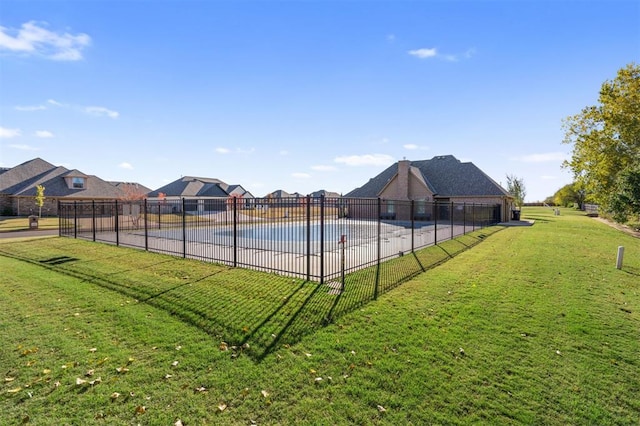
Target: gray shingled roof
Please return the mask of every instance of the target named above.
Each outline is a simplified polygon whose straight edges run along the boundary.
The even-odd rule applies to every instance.
[[[16,196],[36,196],[36,186],[41,185],[45,186],[45,197],[83,198],[105,198],[109,199],[120,198],[124,195],[123,191],[106,181],[92,175],[87,175],[77,170],[72,171],[60,166],[55,166],[39,158],[37,158],[21,164],[10,169],[0,175],[0,193]],[[85,177],[87,179],[85,189],[69,188],[65,180],[65,176]]]
[[[201,177],[185,176],[162,187],[148,193],[148,197],[157,197],[160,192],[169,197],[227,197],[232,193],[237,193],[244,196],[246,194],[252,197],[241,185],[230,185],[218,179]]]
[[[427,184],[437,197],[476,196],[511,196],[508,192],[471,162],[461,162],[451,155],[437,156],[429,160],[414,161],[409,164],[413,169],[419,171]],[[386,184],[397,174],[399,163],[395,163],[373,178],[363,186],[353,190],[344,196],[346,197],[369,198],[374,198],[378,196]]]

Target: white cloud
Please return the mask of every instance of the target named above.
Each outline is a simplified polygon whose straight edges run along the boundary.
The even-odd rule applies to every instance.
[[[43,130],[39,130],[35,132],[35,136],[39,138],[50,138],[54,137],[53,133],[49,131]]]
[[[312,170],[319,171],[324,171],[324,172],[328,171],[332,171],[336,170],[336,167],[329,165],[315,165],[311,167]]]
[[[49,104],[61,107],[65,107],[66,105],[56,101],[52,99],[47,100],[47,104],[48,102]]]
[[[21,135],[21,130],[19,129],[10,129],[8,128],[0,127],[0,139],[9,139],[15,137],[17,137]]]
[[[91,115],[98,116],[106,116],[113,119],[117,119],[119,117],[119,113],[116,111],[110,110],[104,107],[94,106],[84,107],[84,112]]]
[[[382,154],[366,154],[364,155],[359,155],[343,156],[335,158],[334,161],[337,163],[341,163],[350,166],[384,166],[392,164],[395,160],[390,155]]]
[[[307,179],[311,177],[312,176],[306,173],[305,173],[295,172],[297,173],[292,173],[291,176],[297,179]]]
[[[48,24],[31,21],[23,24],[19,30],[5,28],[0,26],[0,50],[5,50],[30,55],[38,55],[52,60],[69,61],[74,61],[82,59],[82,50],[91,43],[91,37],[83,33],[74,34],[51,31],[44,27]]]
[[[7,145],[11,148],[26,151],[36,151],[40,150],[38,148],[23,144],[9,144],[11,145]]]
[[[423,146],[415,144],[406,144],[402,146],[404,147],[402,148],[409,150],[426,150],[430,149],[426,146]]]
[[[420,59],[424,59],[428,58],[435,57],[438,55],[437,50],[436,48],[423,48],[419,49],[413,50],[408,51],[408,54],[416,57]]]
[[[118,167],[122,169],[131,170],[135,169],[134,168],[130,163],[126,162],[121,162]]]
[[[449,53],[445,54],[439,53],[436,48],[420,48],[422,49],[411,50],[406,53],[420,59],[434,58],[436,57],[449,62],[457,62],[461,59],[469,59],[474,56],[476,51],[472,48],[462,53],[452,54]]]
[[[518,157],[512,157],[511,160],[529,163],[557,162],[563,161],[567,158],[567,154],[560,152],[553,152],[549,153],[543,153],[526,155]]]
[[[73,35],[68,33],[56,33],[48,30],[34,21],[30,21],[22,25],[22,28],[17,33],[15,37],[5,33],[6,28],[0,28],[0,47],[9,50],[34,54],[38,54],[56,60],[78,60],[82,58],[81,49],[90,44],[91,39],[88,35],[84,34]]]
[[[230,153],[230,150],[226,148],[222,147],[219,147],[215,149],[216,152],[222,154],[226,154]]]
[[[36,105],[34,106],[15,106],[14,109],[18,111],[35,111],[48,109],[43,105]]]

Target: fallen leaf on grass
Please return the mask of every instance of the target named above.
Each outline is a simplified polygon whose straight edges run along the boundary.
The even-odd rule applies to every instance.
[[[222,403],[218,405],[218,409],[221,413],[222,412],[227,408],[227,405],[223,403]]]
[[[146,413],[146,407],[144,406],[137,406],[135,410],[135,412],[138,416],[139,415]]]
[[[121,395],[121,394],[117,392],[113,392],[110,397],[113,401],[114,400],[120,397]]]
[[[269,394],[266,390],[262,390],[261,393],[264,398],[266,398],[270,395]]]
[[[89,352],[94,353],[97,351],[97,348],[93,347],[95,348],[91,348],[90,347]]]
[[[387,411],[383,406],[379,405],[377,405],[377,407],[378,411],[382,413]]]
[[[41,373],[46,375],[51,373],[51,370],[49,369],[45,369],[42,371],[43,372]]]
[[[101,377],[99,377],[97,378],[96,379],[89,382],[90,385],[93,386],[102,382]]]
[[[163,377],[166,379],[170,379],[168,378],[174,377],[170,374],[167,374]]]
[[[15,378],[13,377],[5,377],[5,382],[11,382],[15,380]]]
[[[12,388],[14,389],[7,390],[7,393],[14,394],[12,393],[16,393],[22,390],[21,386],[16,388]]]
[[[116,370],[118,373],[123,374],[129,371],[130,370],[126,367],[117,367]]]
[[[179,419],[177,419],[173,426],[183,426],[183,424],[181,420]]]
[[[87,380],[85,380],[81,378],[77,377],[79,378],[76,378],[76,382],[75,382],[77,386],[81,386],[87,383]]]
[[[198,392],[205,392],[207,390],[206,387],[202,386],[195,388],[195,391]]]
[[[179,362],[176,360],[177,361],[173,361],[171,365],[175,367],[176,366],[177,366]]]
[[[228,349],[228,344],[225,342],[221,342],[219,346],[220,351],[227,351]]]

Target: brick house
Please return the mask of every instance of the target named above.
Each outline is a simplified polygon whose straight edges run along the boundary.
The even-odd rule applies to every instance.
[[[458,203],[500,205],[500,221],[509,221],[514,200],[513,196],[471,162],[462,162],[451,155],[445,155],[426,160],[416,161],[402,160],[390,166],[361,187],[357,188],[346,194],[344,198],[380,198],[382,202],[382,217],[406,220],[411,219],[407,203],[396,203],[396,201],[415,201],[416,212],[429,221],[430,213],[426,211],[427,203]],[[350,217],[362,217],[366,214],[371,214],[371,208],[366,211],[358,211],[358,204],[354,203],[349,208]]]
[[[92,175],[88,175],[76,169],[70,170],[61,166],[55,166],[39,158],[35,158],[12,168],[6,168],[0,169],[0,214],[7,216],[22,216],[37,213],[39,209],[35,203],[36,187],[41,184],[45,189],[45,200],[42,210],[42,215],[57,215],[58,200],[76,201],[85,200],[110,200],[126,198],[128,193],[120,187]],[[144,193],[146,188],[142,187],[140,191]],[[132,185],[138,186],[138,184],[125,184]]]

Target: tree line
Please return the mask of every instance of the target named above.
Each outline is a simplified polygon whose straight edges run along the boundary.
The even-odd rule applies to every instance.
[[[565,135],[563,142],[572,146],[571,158],[563,163],[563,167],[570,169],[574,176],[574,182],[558,190],[552,199],[555,204],[567,205],[571,202],[581,204],[587,201],[599,204],[601,211],[608,213],[619,222],[635,221],[640,223],[640,66],[632,63],[618,70],[615,79],[602,83],[597,105],[584,107],[580,113],[568,117],[562,122]]]

